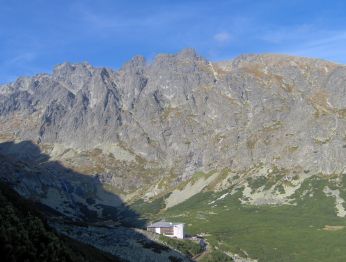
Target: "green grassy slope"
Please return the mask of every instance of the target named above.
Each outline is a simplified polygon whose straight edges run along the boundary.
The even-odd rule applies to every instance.
[[[241,190],[233,196],[229,195],[213,204],[209,204],[227,191],[217,193],[209,192],[199,193],[188,200],[158,215],[160,218],[185,223],[187,231],[192,234],[205,233],[212,250],[228,251],[252,258],[256,258],[261,261],[346,261],[346,218],[336,217],[335,198],[326,196],[323,192],[323,188],[329,183],[326,179],[311,178],[306,180],[294,196],[298,205],[266,206],[260,206],[242,205],[239,200],[242,194]],[[313,191],[313,196],[303,193],[307,190]],[[326,231],[326,226],[342,226],[340,227],[329,227]],[[346,192],[340,189],[342,195]]]
[[[203,251],[202,247],[196,242],[190,240],[186,240],[176,239],[160,235],[159,240],[166,245],[175,250],[177,250],[191,258],[199,254]]]

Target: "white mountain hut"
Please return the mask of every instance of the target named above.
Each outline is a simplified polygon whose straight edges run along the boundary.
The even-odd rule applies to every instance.
[[[160,222],[157,222],[147,226],[147,231],[153,232],[159,234],[165,235],[165,236],[181,239],[185,238],[184,237],[184,224],[182,223],[175,223],[163,221],[158,221]]]

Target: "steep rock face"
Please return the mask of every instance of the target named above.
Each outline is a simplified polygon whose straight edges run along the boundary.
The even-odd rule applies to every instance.
[[[346,67],[320,60],[280,55],[246,55],[227,62],[212,63],[196,54],[192,49],[186,49],[175,55],[158,55],[152,63],[147,64],[143,57],[135,57],[118,71],[105,68],[95,68],[88,64],[64,64],[57,66],[52,75],[38,75],[31,78],[20,78],[15,82],[0,87],[0,133],[2,140],[19,139],[30,139],[41,145],[62,145],[67,150],[54,156],[65,160],[65,151],[71,149],[80,152],[100,148],[104,154],[119,155],[120,150],[133,155],[135,160],[121,160],[124,166],[134,161],[148,168],[164,168],[168,173],[162,172],[149,183],[156,182],[174,172],[174,183],[189,177],[198,170],[205,171],[227,167],[236,170],[244,170],[259,163],[282,168],[296,174],[307,172],[328,174],[344,172],[345,145],[346,103]],[[117,186],[127,178],[119,175],[115,169],[103,167],[103,171],[116,177]],[[76,153],[70,160],[81,156]],[[145,182],[141,179],[138,186]],[[118,149],[112,151],[111,146]],[[55,153],[54,149],[47,153]]]

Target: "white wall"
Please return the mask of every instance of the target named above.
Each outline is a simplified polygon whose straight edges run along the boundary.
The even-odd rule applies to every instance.
[[[158,234],[162,233],[161,232],[160,228],[155,228],[155,232]]]
[[[174,236],[180,239],[183,239],[184,237],[184,224],[176,224],[178,225],[174,225],[173,232],[174,232]]]

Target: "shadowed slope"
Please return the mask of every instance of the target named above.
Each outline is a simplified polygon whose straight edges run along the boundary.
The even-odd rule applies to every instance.
[[[50,161],[48,156],[41,153],[39,148],[28,140],[18,143],[10,142],[0,144],[0,179],[14,189],[22,196],[33,201],[47,218],[48,224],[55,229],[58,233],[80,241],[128,261],[163,261],[176,258],[180,261],[188,260],[183,255],[153,241],[132,227],[143,227],[146,223],[139,218],[138,214],[122,203],[120,198],[104,189],[96,177],[86,176],[66,168],[56,161]]]

